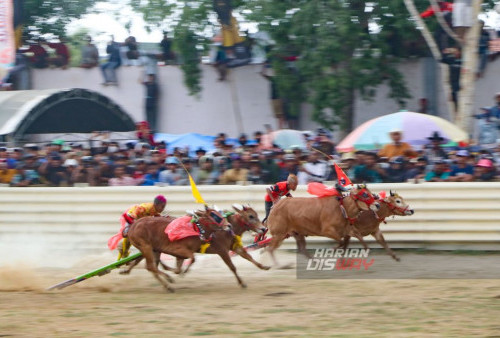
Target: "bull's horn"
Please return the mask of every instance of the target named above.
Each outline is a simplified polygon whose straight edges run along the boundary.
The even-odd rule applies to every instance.
[[[390,196],[394,196],[395,195],[393,191],[391,189],[390,191]]]
[[[232,205],[233,209],[238,212],[242,210],[243,208],[240,204],[236,204],[236,203]]]

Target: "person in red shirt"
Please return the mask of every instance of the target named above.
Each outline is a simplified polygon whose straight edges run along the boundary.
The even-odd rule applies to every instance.
[[[298,181],[297,176],[293,174],[289,174],[286,181],[277,182],[277,183],[265,189],[267,193],[265,197],[265,208],[266,214],[263,223],[267,220],[271,209],[274,203],[278,202],[282,196],[291,197],[290,191],[295,191],[297,187]]]
[[[31,44],[27,50],[23,50],[22,52],[25,53],[33,53],[31,54],[33,55],[28,58],[32,66],[36,68],[46,68],[48,65],[47,60],[48,62],[48,54],[44,47],[42,45],[44,41],[43,38],[38,38],[36,43],[35,44]]]
[[[441,11],[444,14],[452,12],[453,8],[453,3],[448,2],[444,1],[438,1],[438,5]],[[420,17],[423,18],[427,18],[432,16],[436,14],[435,13],[433,6],[429,6],[424,12],[420,13]]]
[[[66,69],[69,63],[70,58],[70,54],[69,49],[66,44],[66,40],[62,37],[59,38],[60,42],[56,43],[48,43],[47,45],[51,48],[55,50],[55,56],[51,58],[49,58],[49,62],[50,64],[55,66],[56,67],[61,67],[64,69]]]

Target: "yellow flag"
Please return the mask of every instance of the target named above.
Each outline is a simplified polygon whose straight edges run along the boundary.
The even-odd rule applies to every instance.
[[[192,191],[193,196],[195,199],[196,203],[206,204],[201,195],[191,175],[188,172],[188,175]]]

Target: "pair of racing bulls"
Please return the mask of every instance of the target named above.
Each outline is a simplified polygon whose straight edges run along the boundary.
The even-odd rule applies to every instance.
[[[292,235],[296,239],[299,252],[307,255],[305,236],[319,236],[331,238],[339,242],[339,247],[347,248],[351,237],[356,237],[366,249],[367,246],[362,237],[372,235],[395,260],[399,260],[387,244],[379,228],[380,223],[387,217],[394,215],[404,216],[414,214],[402,197],[391,191],[389,196],[375,196],[362,184],[346,193],[340,193],[336,195],[310,198],[296,197],[283,199],[275,204],[267,220],[266,225],[272,237],[268,249],[275,264],[278,264],[273,253],[286,238]],[[166,226],[176,218],[170,217],[148,217],[137,220],[130,228],[128,235],[130,242],[143,254],[120,273],[128,274],[142,259],[146,259],[146,267],[169,292],[175,291],[170,285],[173,281],[171,277],[157,268],[160,263],[165,270],[181,274],[186,273],[195,261],[195,253],[203,251],[205,241],[210,244],[205,253],[218,254],[234,274],[241,288],[247,286],[238,275],[229,253],[232,250],[265,271],[270,268],[255,261],[241,244],[241,235],[246,231],[253,231],[262,234],[266,231],[257,214],[250,206],[233,206],[236,213],[222,215],[221,211],[207,206],[202,210],[190,213],[196,226],[203,231],[203,239],[195,235],[171,242],[165,234]],[[177,257],[177,265],[175,269],[167,266],[160,260],[161,252]],[[190,264],[183,270],[184,259],[191,259]]]

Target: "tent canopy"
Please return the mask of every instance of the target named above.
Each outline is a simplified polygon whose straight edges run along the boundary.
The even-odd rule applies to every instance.
[[[0,137],[6,140],[19,141],[27,134],[85,133],[90,133],[94,131],[108,131],[123,132],[135,130],[135,124],[131,117],[119,106],[108,98],[96,92],[85,89],[52,89],[50,90],[37,90],[0,92]]]

